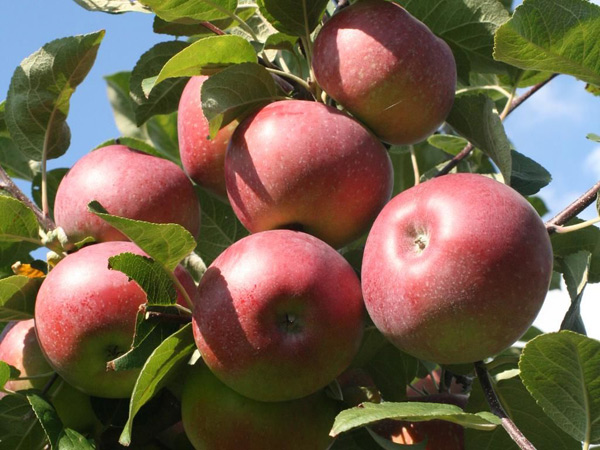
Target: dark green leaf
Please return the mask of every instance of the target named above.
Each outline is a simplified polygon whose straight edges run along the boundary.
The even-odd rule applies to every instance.
[[[54,218],[54,205],[57,189],[63,177],[65,176],[69,169],[65,168],[57,168],[59,169],[54,169],[47,172],[47,181],[48,203],[50,217]],[[33,180],[31,188],[32,190],[32,197],[40,209],[42,209],[41,174],[37,174]]]
[[[232,65],[249,62],[257,62],[257,56],[251,44],[241,37],[232,35],[210,36],[199,40],[177,53],[166,62],[157,76],[149,77],[142,83],[143,91],[147,96],[160,83],[167,79],[175,77],[186,77],[198,75],[212,75]]]
[[[129,278],[134,280],[147,293],[147,302],[151,305],[174,305],[178,296],[173,282],[167,271],[161,264],[150,258],[141,255],[137,255],[130,253],[123,253],[109,258],[109,268],[120,271],[126,274]]]
[[[17,378],[20,374],[19,370],[5,362],[0,360],[0,390],[3,390],[5,385],[7,381]]]
[[[6,278],[0,279],[0,321],[21,320],[33,318],[35,301],[37,293],[44,278],[31,278],[20,275],[14,275]]]
[[[559,429],[545,414],[517,377],[499,381],[494,387],[506,410],[517,426],[538,450],[581,450],[581,444]],[[519,450],[519,446],[513,441],[502,427],[498,427],[490,432],[483,432],[471,429],[465,430],[465,450]],[[467,406],[467,411],[474,412],[489,408],[479,383],[475,381]]]
[[[130,445],[133,421],[140,408],[146,403],[183,368],[196,347],[192,331],[191,324],[188,324],[163,342],[152,354],[146,362],[136,382],[130,403],[129,418],[121,435],[119,442],[124,445]]]
[[[41,450],[45,448],[47,444],[46,436],[30,405],[25,396],[21,395],[8,395],[0,399],[0,450]]]
[[[30,159],[41,161],[44,150],[49,158],[55,158],[66,152],[70,142],[70,133],[66,120],[69,109],[70,98],[76,88],[84,79],[94,63],[99,45],[104,36],[104,30],[90,34],[60,39],[50,42],[21,62],[20,66],[15,70],[9,89],[6,104],[5,119],[12,138],[19,148]]]
[[[595,226],[589,226],[583,229],[567,233],[555,233],[551,235],[551,241],[554,255],[562,257],[583,250],[596,253],[597,246],[600,241],[600,230]],[[566,225],[574,225],[582,222],[582,220],[575,218],[568,222]]]
[[[534,195],[541,189],[550,183],[552,177],[550,173],[543,167],[539,163],[512,149],[511,154],[512,163],[511,182],[511,187],[520,193],[525,196]]]
[[[186,42],[178,41],[158,43],[140,57],[131,74],[130,83],[130,94],[134,104],[134,110],[137,126],[143,125],[150,117],[160,114],[167,114],[177,110],[180,97],[187,82],[187,78],[174,78],[167,80],[151,91],[149,97],[143,92],[142,83],[144,79],[157,76],[163,67],[170,59],[188,46]]]
[[[540,217],[542,217],[547,214],[549,210],[545,203],[540,197],[536,196],[532,196],[527,198],[528,202],[532,205],[537,212]]]
[[[600,342],[569,331],[562,331],[558,333],[550,333],[539,336],[528,343],[523,350],[520,362],[521,377],[527,389],[555,424],[578,441],[583,441],[593,444],[600,444]]]
[[[245,63],[229,67],[221,72],[212,76],[203,83],[201,90],[202,105],[204,114],[209,121],[211,138],[215,136],[219,129],[236,119],[241,120],[260,106],[275,100],[281,99],[277,91],[277,86],[268,71],[263,67],[254,63]],[[230,86],[238,86],[237,90],[232,90]]]
[[[135,0],[76,0],[74,1],[87,10],[92,11],[103,12],[113,14],[118,14],[128,12],[150,12],[148,9]]]
[[[42,427],[53,449],[58,449],[58,441],[63,428],[61,421],[53,407],[49,402],[35,391],[26,391],[25,395]]]
[[[593,84],[600,85],[600,59],[598,55],[600,51],[600,7],[584,0],[528,0],[515,10],[513,17],[496,32],[494,58],[524,69],[532,69],[569,74]]]
[[[404,420],[415,422],[438,419],[445,420],[458,424],[467,428],[472,428],[482,430],[492,430],[501,423],[499,418],[488,412],[480,412],[476,414],[466,413],[458,406],[447,404],[412,402],[395,403],[391,402],[377,403],[364,403],[360,406],[342,411],[336,418],[331,432],[332,436],[385,419]]]
[[[172,113],[167,115],[158,115],[153,117],[148,121],[144,125],[147,134],[151,143],[161,152],[162,156],[167,158],[181,166],[177,130],[177,113]]]
[[[261,12],[274,27],[281,32],[295,36],[307,36],[317,27],[329,0],[258,0],[258,4]]]
[[[505,184],[510,184],[512,168],[511,148],[502,123],[498,115],[494,110],[494,103],[488,96],[481,95],[464,95],[456,98],[454,104],[447,121],[456,131],[491,158],[498,167],[504,178]]]
[[[571,300],[571,304],[561,324],[560,329],[573,331],[582,334],[586,334],[585,326],[582,319],[580,311],[580,306],[583,294],[588,281],[588,276],[591,259],[591,253],[586,251],[582,251],[562,257],[561,267],[566,286]]]
[[[29,160],[18,148],[11,138],[4,118],[6,102],[4,101],[0,103],[0,164],[6,171],[9,176],[15,178],[20,178],[26,180],[31,181],[35,175],[40,169],[40,163]]]
[[[0,210],[2,213],[0,216],[0,241],[5,242],[13,242],[24,241],[39,245],[41,245],[39,234],[39,227],[36,216],[30,208],[18,200],[9,196],[0,195]]]
[[[93,201],[88,205],[88,209],[95,214],[123,233],[128,237],[151,257],[160,263],[169,270],[173,271],[179,262],[197,246],[191,234],[184,228],[177,224],[159,224],[129,219],[108,214],[99,202]]]
[[[65,427],[59,437],[58,442],[58,450],[94,450],[96,447],[93,442],[91,442],[82,435],[76,431]]]
[[[283,33],[275,33],[277,34],[270,35],[265,42],[264,48],[267,50],[285,50],[293,52],[298,39],[297,37],[287,35]]]
[[[197,188],[196,191],[199,197],[202,207],[201,226],[198,243],[197,252],[202,258],[207,266],[230,245],[249,234],[237,218],[230,205],[218,199],[202,190]]]
[[[402,1],[398,0],[398,3],[405,7],[409,12],[422,21],[437,35],[446,41],[452,49],[455,55],[459,74],[465,74],[472,70],[487,73],[506,73],[509,69],[504,65],[494,60],[492,55],[494,34],[499,27],[509,19],[509,14],[497,0],[447,0],[442,2],[434,0],[414,0]]]
[[[156,15],[167,21],[172,22],[177,21],[183,23],[194,21],[212,21],[231,17],[236,10],[238,0],[140,0],[141,3],[151,8]]]

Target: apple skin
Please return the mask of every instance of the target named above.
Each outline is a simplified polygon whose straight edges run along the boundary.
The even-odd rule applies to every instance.
[[[366,231],[380,210],[390,198],[393,182],[393,169],[385,147],[359,123],[334,108],[316,102],[287,100],[269,104],[242,122],[233,134],[226,156],[225,173],[228,196],[235,213],[245,227],[252,233],[277,228],[293,229],[311,234],[338,249],[357,238]]]
[[[77,161],[60,183],[56,196],[54,213],[57,225],[63,228],[67,235],[75,242],[91,235],[98,242],[106,241],[127,240],[126,236],[92,213],[88,211],[87,204],[93,200],[99,201],[110,214],[126,217],[132,219],[158,223],[176,223],[184,227],[194,236],[198,236],[200,224],[200,205],[191,182],[180,168],[170,161],[140,152],[121,145],[110,145],[91,152]]]
[[[475,174],[453,174],[433,179],[403,192],[389,202],[375,221],[366,242],[362,270],[363,295],[368,312],[378,329],[398,348],[418,358],[445,364],[471,363],[496,354],[514,343],[529,327],[537,315],[545,298],[551,277],[553,260],[551,244],[544,223],[528,202],[510,187],[484,176]]]
[[[236,450],[242,448],[248,450],[282,449],[289,450],[326,450],[333,441],[329,434],[338,410],[336,402],[328,397],[321,391],[304,398],[283,402],[261,402],[247,398],[230,389],[216,378],[202,363],[190,367],[185,383],[182,405],[182,419],[186,433],[196,450]]]
[[[55,370],[69,383],[87,394],[99,397],[122,398],[130,396],[139,370],[106,371],[106,363],[129,350],[133,339],[138,308],[147,301],[145,292],[122,272],[108,269],[108,257],[127,252],[146,256],[144,252],[131,242],[105,242],[85,247],[63,259],[48,274],[37,295],[35,311],[36,330],[40,345],[47,359]],[[181,269],[175,272],[184,286],[194,282],[188,273]],[[188,294],[195,296],[195,289]]]
[[[178,109],[178,136],[181,161],[185,171],[192,180],[200,186],[207,189],[223,198],[227,198],[225,183],[224,166],[225,153],[232,134],[239,122],[235,121],[222,128],[213,139],[209,139],[209,124],[202,110],[201,91],[202,85],[208,76],[194,76],[188,82],[181,96]]]
[[[6,383],[5,388],[12,391],[32,389],[43,389],[50,379],[54,371],[45,358],[40,348],[35,332],[33,319],[29,319],[12,323],[7,326],[0,337],[0,359],[16,368],[20,371],[20,377],[30,377],[48,374],[48,377],[26,380],[13,380]],[[67,427],[82,432],[89,432],[100,426],[100,422],[96,418],[91,405],[89,397],[68,384],[64,380],[59,378],[53,384],[47,394],[50,398],[62,423]],[[0,399],[7,394],[0,392]]]
[[[397,4],[381,0],[363,0],[342,10],[325,23],[315,40],[312,65],[318,84],[334,99],[365,124],[381,139],[392,144],[403,145],[422,141],[435,131],[445,120],[453,105],[456,82],[456,64],[449,46],[435,35],[422,23]]]
[[[261,401],[285,401],[307,396],[326,386],[348,367],[359,347],[363,332],[364,309],[358,278],[350,265],[335,251],[320,240],[304,233],[287,230],[273,230],[251,235],[235,243],[222,253],[210,266],[199,284],[192,323],[196,342],[204,361],[221,381],[244,396]]]

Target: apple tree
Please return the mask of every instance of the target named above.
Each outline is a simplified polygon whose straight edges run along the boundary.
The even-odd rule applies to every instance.
[[[70,151],[69,100],[93,66],[105,31],[54,39],[24,59],[15,70],[0,113],[0,449],[288,449],[292,450],[453,449],[588,449],[600,444],[600,342],[587,336],[580,307],[586,284],[600,282],[600,230],[578,216],[597,201],[600,181],[550,220],[541,220],[554,205],[546,205],[538,192],[553,181],[550,172],[512,143],[502,121],[557,76],[584,80],[591,97],[600,87],[600,6],[585,0],[525,0],[517,6],[510,0],[162,0],[75,0],[86,10],[111,14],[152,14],[154,32],[165,38],[142,54],[133,68],[105,77],[120,137],[96,143],[71,168],[47,169],[47,162]],[[531,326],[549,290],[565,287],[572,304],[552,333]],[[16,179],[31,184],[31,193],[17,187]]]

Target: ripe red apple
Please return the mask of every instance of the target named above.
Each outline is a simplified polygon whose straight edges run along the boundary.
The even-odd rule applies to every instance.
[[[336,402],[328,397],[321,391],[304,398],[282,402],[262,402],[250,399],[239,394],[222,383],[201,363],[191,367],[185,382],[182,403],[182,418],[186,434],[196,449],[209,450],[259,450],[274,449],[297,450],[326,450],[333,439],[328,435],[338,411]]]
[[[54,211],[57,225],[63,228],[68,236],[76,241],[90,235],[98,241],[128,240],[123,234],[89,211],[86,206],[93,200],[99,201],[109,213],[133,219],[159,223],[176,223],[183,226],[194,236],[198,235],[200,223],[200,206],[192,184],[183,171],[172,162],[119,145],[111,145],[93,151],[77,161],[60,183],[56,196]]]
[[[384,141],[399,145],[416,143],[425,139],[444,122],[453,104],[456,81],[456,64],[449,46],[398,4],[382,0],[365,0],[354,4],[334,15],[321,29],[315,41],[312,64],[317,82],[327,93],[367,126]]]
[[[363,293],[367,309],[376,326],[397,347],[418,358],[447,364],[473,362],[494,355],[514,343],[531,325],[543,303],[551,278],[553,259],[551,244],[543,222],[528,202],[510,187],[484,176],[475,174],[453,174],[431,180],[403,192],[390,201],[377,218],[369,234],[365,248],[362,270]]]
[[[201,87],[208,76],[195,76],[189,80],[181,96],[178,109],[178,134],[180,157],[185,171],[191,179],[199,185],[222,197],[227,198],[225,185],[224,166],[225,153],[232,134],[238,124],[236,120],[220,130],[213,139],[209,139],[209,124],[202,110]]]
[[[60,261],[43,282],[37,296],[35,311],[36,329],[40,345],[49,362],[60,375],[71,384],[86,393],[100,397],[121,398],[130,396],[139,370],[106,371],[106,363],[128,351],[132,342],[137,313],[140,305],[146,302],[146,295],[136,282],[130,281],[125,273],[108,269],[108,258],[124,252],[146,255],[132,242],[107,242],[85,247]],[[188,282],[182,278],[192,278],[188,273],[181,269],[175,273],[185,286]]]
[[[12,365],[20,371],[19,377],[26,377],[31,378],[26,380],[13,380],[6,383],[5,388],[11,391],[16,391],[30,389],[43,389],[52,377],[54,371],[45,358],[40,348],[34,329],[34,319],[12,322],[4,329],[0,339],[0,360]],[[55,381],[47,393],[61,420],[66,427],[82,432],[91,431],[100,424],[95,416],[88,396],[69,385],[60,378]],[[6,395],[0,392],[0,398]]]
[[[194,309],[193,326],[196,342],[205,362],[221,381],[244,396],[261,401],[282,401],[304,397],[324,387],[347,368],[358,349],[362,336],[364,310],[358,278],[350,265],[334,250],[318,239],[304,233],[287,230],[273,230],[248,236],[229,247],[213,262],[201,280]]]
[[[390,159],[383,145],[359,123],[334,108],[315,102],[288,100],[269,104],[241,123],[234,133],[226,155],[225,172],[228,196],[235,213],[245,227],[252,233],[281,227],[307,232],[338,248],[352,241],[366,231],[391,194],[393,175]]]

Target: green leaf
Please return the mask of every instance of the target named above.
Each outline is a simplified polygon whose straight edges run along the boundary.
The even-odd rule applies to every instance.
[[[157,76],[165,64],[174,56],[186,48],[188,44],[181,41],[159,42],[140,57],[131,74],[130,81],[130,95],[134,103],[134,112],[137,126],[143,125],[150,117],[160,114],[167,114],[177,110],[180,97],[187,82],[187,78],[174,78],[166,81],[151,91],[149,97],[143,92],[142,83],[144,79]]]
[[[0,103],[0,164],[11,178],[20,178],[29,181],[31,181],[35,175],[40,169],[40,163],[29,160],[18,148],[11,138],[4,119],[6,102],[4,101]]]
[[[3,361],[0,361],[0,390],[3,390],[5,385],[7,381],[17,378],[20,374],[20,371],[14,367]]]
[[[569,74],[589,83],[600,85],[600,11],[600,7],[584,0],[527,0],[518,7],[510,20],[496,32],[494,56],[496,59],[521,68],[548,71]]]
[[[0,399],[0,450],[41,450],[45,448],[47,444],[46,435],[35,415],[32,410],[31,406],[26,397],[22,395],[8,395]]]
[[[49,214],[52,219],[54,216],[54,206],[56,194],[59,185],[63,177],[65,176],[69,169],[65,168],[60,168],[56,169],[53,169],[47,172],[47,185]],[[38,173],[32,181],[32,197],[40,209],[42,209],[42,203],[41,182],[42,180],[41,173]]]
[[[172,272],[179,262],[197,246],[194,239],[186,229],[177,224],[159,224],[129,219],[108,214],[99,202],[93,201],[88,206],[89,210],[123,233],[150,256]]]
[[[536,194],[541,189],[550,183],[552,177],[550,173],[543,167],[539,163],[512,149],[511,153],[512,165],[511,179],[510,186],[524,196],[528,196]]]
[[[582,334],[586,334],[585,327],[580,312],[580,306],[584,291],[588,281],[588,277],[591,258],[591,253],[587,251],[581,251],[576,253],[565,256],[561,261],[561,271],[563,275],[571,301],[571,304],[561,324],[560,329],[573,331]]]
[[[555,233],[551,235],[551,240],[554,256],[558,256],[563,257],[582,250],[586,250],[595,254],[597,245],[600,241],[600,229],[595,226],[588,226],[586,228],[568,233]],[[576,218],[569,221],[566,225],[572,225],[583,222],[577,218]]]
[[[91,442],[82,435],[76,431],[68,428],[65,428],[59,437],[58,444],[58,450],[94,450],[96,447],[93,442]]]
[[[286,50],[294,53],[295,46],[298,40],[298,38],[294,36],[287,35],[283,33],[277,33],[269,36],[265,42],[264,49],[267,50]]]
[[[126,274],[129,278],[134,280],[147,293],[147,301],[149,305],[172,305],[176,303],[177,293],[173,281],[163,266],[153,259],[140,255],[129,253],[123,253],[109,258],[109,268],[120,271]]]
[[[24,320],[32,318],[34,314],[34,306],[37,293],[44,278],[31,278],[21,275],[14,275],[6,278],[0,279],[0,321],[20,320]]]
[[[129,94],[129,89],[131,76],[131,72],[120,72],[104,77],[107,84],[108,97],[112,107],[116,125],[123,136],[135,138],[144,141],[148,140],[147,133],[145,127],[137,127],[135,118],[134,105]]]
[[[0,210],[2,213],[0,216],[0,241],[7,242],[11,242],[26,241],[34,244],[41,245],[39,234],[39,225],[36,216],[30,208],[18,200],[9,196],[0,195]]]
[[[468,143],[467,140],[459,136],[444,134],[435,134],[430,136],[427,140],[428,143],[433,146],[440,149],[449,154],[454,156],[461,152]]]
[[[600,142],[600,135],[595,134],[591,133],[586,136],[587,139],[597,142]]]
[[[569,331],[544,334],[532,340],[524,347],[519,365],[523,382],[527,389],[555,424],[578,441],[582,441],[592,444],[600,444],[600,341]]]
[[[248,235],[249,233],[238,220],[230,205],[205,192],[197,187],[196,191],[202,206],[201,219],[201,228],[199,234],[198,246],[196,250],[206,265],[210,265],[214,259],[235,242]]]
[[[52,449],[58,449],[58,441],[63,428],[63,426],[56,412],[50,403],[35,391],[26,391],[25,395],[42,427],[51,445]]]
[[[241,37],[232,35],[210,36],[199,40],[180,51],[168,60],[164,65],[157,76],[145,79],[142,84],[145,95],[149,95],[156,86],[164,80],[175,77],[186,77],[198,75],[211,75],[218,72],[231,65],[248,62],[257,62],[257,56],[251,44]]]
[[[449,421],[465,427],[483,430],[492,430],[501,423],[499,418],[488,412],[481,412],[476,414],[466,413],[458,406],[447,404],[412,402],[395,403],[391,402],[377,403],[364,403],[360,406],[342,411],[336,418],[330,434],[334,436],[355,428],[369,425],[384,419],[403,420],[414,422],[438,419]]]
[[[502,402],[505,409],[516,425],[538,450],[581,450],[581,444],[562,431],[546,416],[541,408],[523,385],[518,377],[498,381],[494,388]],[[485,432],[471,429],[465,430],[465,450],[519,450],[519,446],[515,443],[502,427],[498,427],[494,430]],[[474,382],[467,407],[467,411],[476,412],[489,407],[485,399],[480,383]]]
[[[505,183],[510,185],[512,166],[510,143],[506,135],[502,122],[494,109],[494,103],[488,96],[481,95],[464,95],[456,98],[454,104],[447,121],[457,132],[490,157],[498,167],[504,178]]]
[[[146,13],[151,12],[137,1],[127,0],[75,0],[75,2],[87,10],[92,11],[103,12],[113,14],[119,14],[127,12],[144,12]]]
[[[6,102],[5,120],[13,140],[24,154],[30,159],[41,161],[44,151],[49,158],[55,158],[65,153],[70,143],[70,131],[66,121],[69,109],[70,98],[76,88],[84,79],[94,63],[99,46],[104,36],[104,30],[94,33],[55,40],[45,45],[23,61],[15,71],[10,84]]]
[[[148,121],[144,125],[147,134],[152,145],[161,152],[162,156],[167,158],[181,166],[177,130],[177,113],[172,113],[167,115],[160,115],[154,116]]]
[[[184,368],[190,356],[196,347],[190,323],[162,342],[151,355],[146,362],[136,382],[130,402],[129,413],[129,418],[124,428],[119,441],[123,445],[129,445],[131,441],[131,435],[134,418],[142,406],[149,401],[152,397]]]
[[[219,129],[236,119],[241,120],[260,106],[281,98],[278,94],[277,87],[269,72],[263,67],[254,63],[245,63],[229,67],[221,72],[212,76],[203,83],[201,90],[202,106],[204,114],[209,122],[211,138],[215,136]],[[238,86],[233,91],[230,86]]]
[[[459,74],[463,74],[473,71],[488,73],[506,73],[510,68],[494,60],[492,55],[494,34],[499,27],[509,19],[509,14],[497,0],[448,0],[444,1],[430,0],[397,1],[417,18],[422,21],[437,35],[446,41],[452,49],[457,61],[457,69]]]
[[[263,16],[278,30],[289,35],[298,36],[307,36],[314,30],[319,23],[329,0],[258,0],[257,2]]]
[[[164,20],[171,22],[177,21],[183,23],[194,21],[211,21],[228,18],[236,11],[238,0],[140,0],[141,3],[151,8],[153,12]]]

